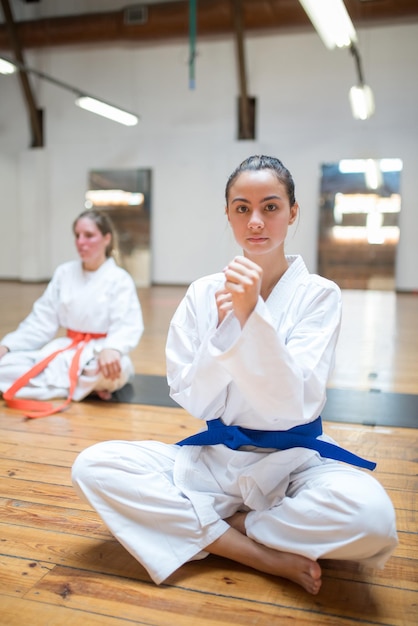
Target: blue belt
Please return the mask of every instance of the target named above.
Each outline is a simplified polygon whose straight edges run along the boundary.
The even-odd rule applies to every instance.
[[[308,424],[300,425],[284,431],[268,431],[249,429],[234,425],[225,425],[220,418],[207,421],[207,430],[191,436],[177,443],[177,445],[194,445],[198,446],[223,444],[231,449],[236,450],[244,446],[254,446],[260,448],[270,448],[282,450],[299,447],[315,450],[323,457],[341,461],[352,465],[371,470],[375,469],[376,463],[364,459],[335,444],[317,439],[322,433],[322,420],[320,416],[314,421]]]

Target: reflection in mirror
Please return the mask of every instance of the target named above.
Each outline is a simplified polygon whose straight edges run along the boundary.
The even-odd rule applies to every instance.
[[[85,197],[85,207],[98,209],[107,213],[114,224],[118,240],[119,256],[118,262],[132,275],[137,287],[144,287],[150,285],[150,253],[151,187],[151,169],[137,169],[135,170],[94,170],[89,173],[89,187]]]
[[[399,230],[398,217],[401,206],[400,185],[400,173],[402,169],[401,159],[353,159],[322,165],[322,172],[320,194],[320,213],[318,259],[318,273],[335,281],[342,289],[370,289],[395,290],[395,272],[396,250],[399,238]]]

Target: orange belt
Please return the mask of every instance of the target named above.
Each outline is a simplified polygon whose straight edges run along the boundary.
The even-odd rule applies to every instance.
[[[9,407],[21,410],[28,417],[35,418],[48,416],[61,411],[71,402],[77,382],[80,357],[83,349],[90,340],[106,337],[106,334],[100,333],[85,333],[69,330],[67,330],[67,337],[72,338],[72,343],[66,347],[56,351],[34,365],[31,369],[16,380],[7,391],[3,393],[3,398]],[[39,375],[57,355],[73,348],[77,348],[71,362],[69,372],[70,387],[68,396],[63,404],[56,406],[50,402],[14,398],[17,392],[29,382],[29,380]]]

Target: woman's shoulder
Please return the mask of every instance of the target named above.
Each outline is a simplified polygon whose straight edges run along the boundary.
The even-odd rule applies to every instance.
[[[112,271],[123,276],[127,275],[130,276],[130,275],[127,270],[117,263],[115,259],[112,257],[110,257],[106,259],[104,267],[109,271]]]
[[[321,275],[317,274],[310,274],[310,280],[320,288],[326,290],[335,292],[339,294],[341,290],[337,283]]]
[[[111,257],[105,262],[106,279],[111,282],[120,286],[123,285],[124,287],[129,286],[135,288],[135,282],[133,276],[126,269],[121,266]]]
[[[340,287],[333,281],[323,276],[316,273],[310,273],[303,259],[300,255],[294,255],[292,256],[287,256],[289,264],[289,270],[286,277],[290,280],[293,280],[297,283],[326,291],[331,291],[336,293],[340,293]]]

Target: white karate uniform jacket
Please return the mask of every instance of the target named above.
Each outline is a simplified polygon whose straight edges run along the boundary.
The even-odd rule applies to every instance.
[[[270,430],[282,430],[313,421],[321,412],[326,400],[326,384],[334,362],[334,356],[341,318],[341,292],[336,284],[319,276],[309,274],[301,257],[288,257],[289,268],[277,284],[266,302],[259,296],[257,307],[242,330],[238,321],[231,312],[217,330],[218,317],[214,293],[223,286],[225,280],[223,272],[194,281],[172,320],[167,343],[167,375],[172,397],[195,417],[205,420],[221,417],[226,424],[235,424],[243,427]]]
[[[96,333],[108,333],[105,338],[91,340],[83,349],[80,361],[80,372],[85,369],[85,375],[80,376],[73,400],[80,400],[94,389],[106,389],[113,391],[123,386],[133,373],[133,366],[128,354],[138,343],[143,331],[142,313],[134,282],[128,273],[109,258],[94,272],[84,271],[80,260],[67,262],[57,268],[43,295],[34,303],[31,313],[23,320],[15,331],[7,334],[0,342],[11,350],[0,361],[0,391],[5,392],[17,378],[29,370],[31,366],[53,352],[70,344],[72,340],[65,336],[56,336],[60,329]],[[69,385],[68,373],[74,349],[62,353],[52,360],[45,370],[18,392],[17,397],[44,400],[68,395]],[[103,348],[113,348],[121,353],[122,375],[116,380],[105,379],[98,373],[96,357]]]

